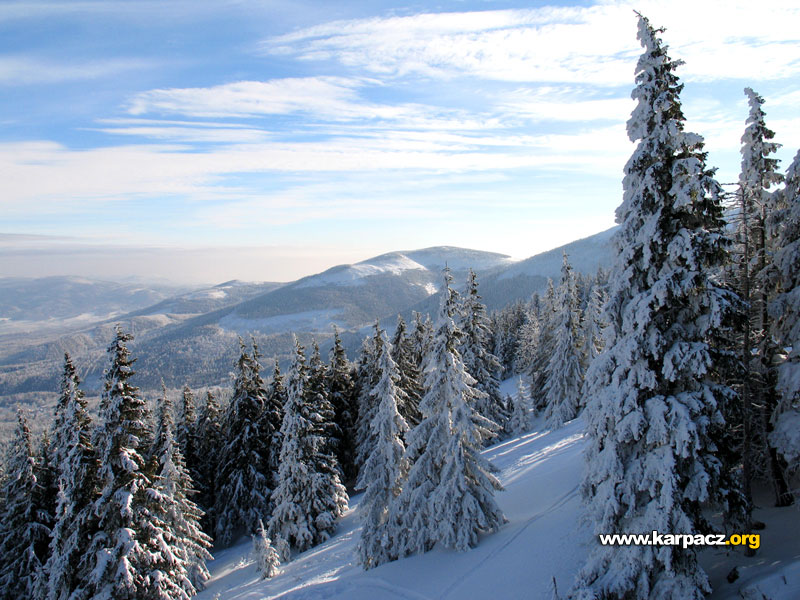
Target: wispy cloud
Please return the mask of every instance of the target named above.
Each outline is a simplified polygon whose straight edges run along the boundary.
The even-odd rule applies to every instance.
[[[129,112],[134,115],[157,113],[209,118],[248,117],[259,115],[279,115],[297,113],[311,113],[325,117],[350,117],[358,109],[356,88],[361,85],[355,80],[333,77],[309,77],[305,78],[288,78],[269,81],[244,81],[203,88],[185,88],[157,89],[138,94],[130,101]]]
[[[97,17],[123,18],[127,21],[135,20],[152,23],[156,20],[171,19],[190,20],[199,16],[205,17],[218,15],[221,6],[229,11],[240,8],[252,14],[262,14],[280,8],[281,0],[170,0],[166,3],[162,0],[137,0],[133,2],[126,0],[59,0],[55,1],[39,0],[5,0],[0,6],[0,21],[20,21],[47,18],[82,17],[90,16]]]
[[[135,95],[128,104],[128,112],[132,115],[179,115],[184,118],[203,119],[261,118],[279,116],[295,116],[304,120],[291,122],[292,131],[297,134],[306,128],[315,134],[336,133],[332,125],[367,128],[385,127],[421,130],[480,130],[498,127],[500,122],[496,115],[426,104],[390,101],[376,102],[367,99],[364,94],[375,89],[382,90],[384,86],[374,80],[323,76],[303,78],[286,78],[263,81],[244,81],[203,88],[177,88],[152,90]],[[150,120],[150,124],[157,124],[158,120]],[[326,124],[326,128],[320,129],[322,123]]]
[[[561,81],[617,84],[629,76],[629,58],[636,45],[629,43],[621,46],[613,31],[607,36],[586,35],[596,23],[589,23],[583,10],[572,8],[543,8],[534,10],[485,11],[466,13],[444,13],[338,22],[310,28],[264,41],[262,48],[265,53],[293,55],[306,60],[337,60],[346,65],[385,76],[421,75],[435,77],[450,77],[467,74],[489,79],[511,81]],[[605,18],[609,25],[618,30],[622,25]],[[598,53],[604,55],[602,61],[597,60]]]
[[[70,81],[89,80],[120,74],[128,71],[151,68],[154,64],[149,61],[138,59],[122,59],[96,60],[79,63],[63,63],[23,56],[0,56],[0,85],[8,86],[38,84],[50,84]]]
[[[631,81],[631,60],[640,50],[631,33],[634,7],[650,17],[653,23],[667,27],[674,53],[687,61],[684,78],[708,80],[724,78],[754,79],[789,78],[800,74],[800,62],[797,49],[800,9],[795,1],[777,0],[766,10],[748,0],[707,1],[677,0],[668,4],[651,0],[633,2],[611,0],[587,7],[551,8],[432,14],[334,22],[267,39],[261,44],[264,53],[290,55],[306,60],[336,60],[349,67],[366,70],[387,77],[397,77],[412,74],[436,77],[474,76],[487,79],[527,82],[574,82],[614,86]]]
[[[165,124],[143,124],[120,127],[97,128],[93,130],[109,134],[144,138],[150,140],[160,140],[169,142],[198,144],[213,143],[237,144],[246,143],[266,142],[272,137],[270,133],[260,129],[239,127],[227,128],[223,127],[179,126]]]
[[[598,97],[595,89],[570,86],[556,86],[549,85],[518,89],[505,94],[498,105],[506,114],[522,119],[539,122],[550,121],[582,122],[600,120],[623,122],[635,105],[629,97],[616,97],[612,96]]]

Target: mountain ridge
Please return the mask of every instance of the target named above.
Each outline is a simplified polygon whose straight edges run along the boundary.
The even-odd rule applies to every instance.
[[[479,289],[489,310],[497,309],[543,290],[553,273],[553,256],[567,251],[587,274],[610,262],[609,230],[518,262],[503,254],[446,246],[435,246],[416,250],[388,252],[350,265],[340,265],[289,283],[252,283],[233,280],[209,287],[184,291],[150,305],[69,331],[66,335],[27,341],[21,334],[11,338],[0,335],[0,396],[8,406],[30,392],[54,398],[65,350],[80,367],[86,391],[97,393],[102,388],[102,376],[106,363],[106,347],[117,323],[136,334],[131,349],[137,359],[137,384],[145,390],[157,390],[163,377],[168,387],[228,386],[230,370],[238,352],[238,337],[254,336],[265,359],[264,370],[271,369],[273,357],[285,364],[292,346],[292,332],[304,345],[316,340],[326,355],[334,327],[341,329],[351,360],[367,328],[378,319],[390,331],[399,313],[409,319],[413,311],[434,314],[439,304],[435,295],[441,284],[441,270],[446,264],[451,268],[457,287],[463,287],[469,267],[474,267],[478,275]]]

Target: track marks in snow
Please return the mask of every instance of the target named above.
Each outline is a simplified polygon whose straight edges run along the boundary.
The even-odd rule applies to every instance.
[[[464,585],[465,581],[475,576],[485,576],[482,567],[500,556],[525,533],[532,524],[544,517],[558,510],[571,500],[577,497],[579,486],[577,485],[558,498],[545,509],[527,519],[525,523],[520,527],[503,543],[489,552],[452,582],[439,597],[438,600],[445,600],[455,591]],[[454,598],[461,597],[457,594]]]
[[[498,502],[511,521],[496,533],[483,535],[477,548],[463,553],[439,549],[390,563],[365,573],[357,563],[356,548],[361,529],[358,506],[360,495],[355,496],[334,537],[282,566],[282,573],[270,581],[260,580],[252,565],[234,564],[235,557],[249,556],[249,544],[223,551],[218,555],[219,561],[210,565],[214,573],[208,589],[199,595],[204,600],[211,600],[218,591],[225,600],[384,600],[455,600],[492,597],[520,597],[547,592],[541,585],[548,585],[551,577],[570,577],[582,537],[576,530],[578,483],[583,463],[581,459],[583,423],[578,419],[557,431],[535,431],[485,449],[484,455],[500,469],[499,476],[507,491],[497,494]],[[566,540],[560,535],[569,529]],[[499,572],[499,581],[492,577]]]

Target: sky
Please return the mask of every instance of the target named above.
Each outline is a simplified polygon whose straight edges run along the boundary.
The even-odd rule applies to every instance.
[[[764,97],[768,124],[775,132],[784,169],[800,147],[800,5],[794,0],[725,0],[529,2],[474,0],[406,3],[384,0],[151,0],[3,1],[0,9],[0,276],[76,275],[103,278],[164,278],[183,283],[214,283],[230,279],[285,281],[386,252],[450,244],[523,258],[613,226],[624,166],[633,149],[624,127],[634,105],[630,97],[639,47],[634,8],[663,28],[671,57],[686,61],[679,71],[687,129],[702,135],[721,183],[737,181],[747,104],[742,88],[749,85]]]

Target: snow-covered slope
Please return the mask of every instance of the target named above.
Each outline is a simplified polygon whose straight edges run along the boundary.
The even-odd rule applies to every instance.
[[[592,527],[583,521],[578,487],[583,473],[584,424],[580,417],[556,431],[538,430],[510,439],[485,450],[484,454],[501,470],[499,476],[506,490],[495,495],[509,522],[496,533],[483,536],[477,548],[461,553],[439,548],[365,571],[356,563],[356,547],[360,534],[359,495],[351,498],[350,508],[332,539],[300,555],[281,567],[283,571],[271,580],[262,580],[256,571],[249,538],[232,547],[215,552],[215,560],[209,563],[212,576],[207,588],[196,597],[200,600],[318,600],[504,600],[553,598],[553,580],[563,598],[586,558],[592,539]],[[699,558],[714,587],[711,600],[753,599],[794,600],[800,597],[800,521],[797,507],[756,509],[754,518],[765,522],[760,549],[754,558],[745,556],[741,549],[716,548],[702,551]],[[516,388],[516,378],[503,382],[501,393],[514,395]],[[737,566],[740,577],[731,583],[726,577]],[[770,499],[765,495],[758,504],[767,507]]]
[[[500,476],[506,490],[498,493],[497,498],[509,521],[499,532],[484,537],[477,548],[463,553],[437,549],[427,553],[386,564],[366,572],[355,562],[355,547],[360,535],[358,496],[351,499],[351,509],[343,520],[335,537],[282,566],[282,573],[268,581],[260,580],[252,560],[249,540],[217,553],[210,566],[213,578],[199,599],[244,600],[279,598],[287,600],[326,599],[360,600],[401,599],[474,599],[551,598],[553,576],[562,590],[568,587],[575,571],[585,558],[587,531],[576,518],[579,510],[578,485],[582,467],[582,423],[577,419],[559,431],[530,433],[490,448],[485,454],[501,469]]]
[[[301,279],[294,285],[296,289],[334,285],[363,285],[369,277],[382,274],[401,276],[407,271],[431,271],[434,278],[446,265],[455,271],[465,271],[471,268],[476,271],[482,271],[515,263],[512,258],[502,254],[452,247],[443,246],[411,251],[393,252],[368,259],[352,265],[340,265],[327,270],[322,273]]]
[[[151,305],[171,296],[186,291],[187,287],[165,284],[147,284],[114,282],[67,276],[55,277],[39,278],[0,278],[0,335],[18,331],[29,333],[38,330],[64,330],[98,321]]]
[[[584,275],[594,275],[600,267],[608,269],[612,263],[614,254],[610,241],[617,228],[615,227],[589,237],[578,240],[565,245],[514,263],[490,273],[480,281],[482,297],[490,309],[500,308],[516,300],[528,300],[533,293],[542,293],[546,288],[548,278],[558,282],[564,253],[568,255],[570,263],[575,271]]]
[[[511,265],[498,276],[500,280],[512,278],[520,275],[533,276],[538,276],[555,279],[559,279],[562,263],[562,255],[566,253],[573,268],[580,273],[593,273],[600,267],[609,267],[611,260],[611,248],[610,241],[618,227],[614,227],[607,230],[536,255]]]
[[[126,318],[148,315],[162,314],[177,315],[194,315],[207,313],[243,302],[250,298],[270,292],[282,286],[284,284],[269,282],[245,282],[233,280],[212,287],[198,289],[172,297],[164,301],[127,315]]]

